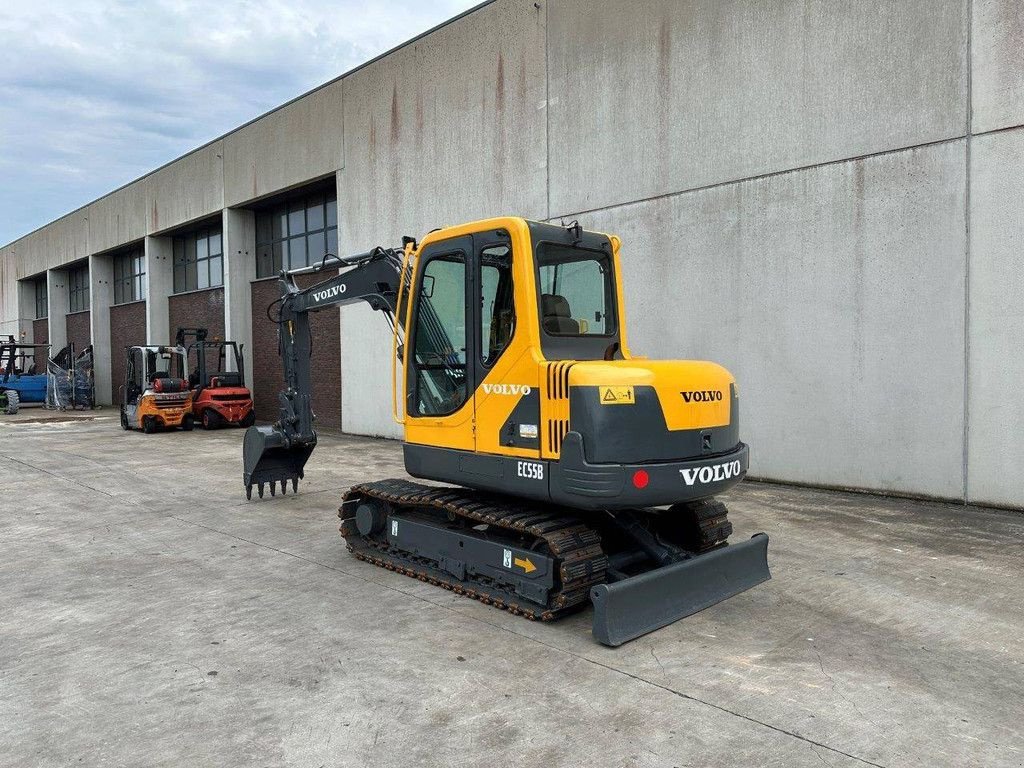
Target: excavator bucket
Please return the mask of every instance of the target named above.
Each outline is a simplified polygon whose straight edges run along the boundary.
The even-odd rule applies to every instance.
[[[615,582],[597,585],[591,589],[591,600],[594,606],[593,635],[601,644],[615,647],[695,613],[762,583],[771,577],[767,560],[768,535],[759,533],[743,543],[731,544],[691,558]]]
[[[289,445],[283,433],[275,427],[254,426],[247,429],[243,442],[243,481],[246,489],[247,499],[251,499],[253,487],[257,487],[259,498],[264,496],[265,486],[269,484],[271,495],[276,495],[276,483],[280,481],[282,494],[287,493],[287,483],[291,481],[293,492],[297,491],[298,480],[304,476],[304,467],[317,443],[314,441]]]

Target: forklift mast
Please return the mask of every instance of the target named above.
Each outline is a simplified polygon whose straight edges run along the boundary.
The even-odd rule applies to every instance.
[[[193,384],[201,389],[209,385],[210,377],[207,368],[207,350],[216,349],[218,356],[218,374],[226,374],[227,351],[230,347],[234,359],[235,371],[230,372],[231,376],[230,386],[245,387],[242,346],[233,341],[210,340],[207,328],[190,328],[180,327],[176,332],[175,343],[187,349],[186,361],[192,350],[196,350],[196,380]]]

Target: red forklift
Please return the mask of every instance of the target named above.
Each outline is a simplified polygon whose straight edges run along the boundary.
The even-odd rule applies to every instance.
[[[215,429],[224,425],[251,426],[255,423],[255,411],[251,392],[245,385],[242,346],[234,342],[208,338],[208,328],[178,328],[176,335],[176,344],[186,347],[189,371],[189,384],[193,391],[193,415],[202,425],[204,429]],[[234,364],[234,370],[227,371],[228,353]],[[211,358],[216,358],[215,370],[212,370]]]

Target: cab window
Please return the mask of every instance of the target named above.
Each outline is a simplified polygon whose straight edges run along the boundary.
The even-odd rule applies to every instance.
[[[613,275],[610,256],[601,252],[544,242],[538,249],[538,283],[540,291],[540,312],[544,332],[553,336],[609,336],[615,333],[616,327]]]
[[[513,294],[511,249],[506,245],[486,247],[481,251],[480,260],[481,307],[480,360],[485,367],[492,367],[511,341],[515,326],[514,298]]]
[[[418,294],[414,338],[415,398],[416,410],[420,415],[437,416],[453,413],[467,400],[466,361],[466,266],[463,254],[452,254],[430,260],[424,267]]]

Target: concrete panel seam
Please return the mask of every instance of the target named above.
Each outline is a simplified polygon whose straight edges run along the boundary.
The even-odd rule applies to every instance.
[[[720,182],[612,204],[595,208],[568,212],[548,216],[548,221],[624,208],[645,203],[670,199],[684,195],[727,187],[747,182],[764,180],[815,169],[824,168],[921,149],[952,144],[965,139],[967,134],[963,134],[929,142],[848,157],[777,171],[745,177],[732,179]]]
[[[967,76],[966,88],[967,98],[965,156],[965,192],[964,196],[965,214],[964,318],[964,356],[962,470],[963,504],[969,504],[969,477],[970,401],[969,397],[970,335],[970,305],[971,247],[971,184],[973,105],[973,20],[974,0],[969,0],[966,10],[967,16],[966,22],[967,36],[966,56]]]
[[[980,137],[998,134],[1018,130],[1024,127],[1024,123],[1021,123],[982,131],[974,132],[971,135],[975,137]]]
[[[544,8],[545,22],[544,35],[545,57],[545,170],[546,217],[549,221],[551,217],[551,174],[550,170],[551,164],[550,89],[550,50],[549,3],[545,3]]]

